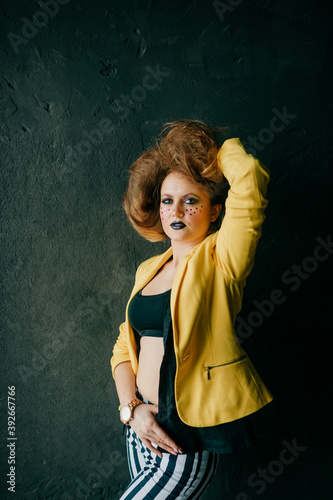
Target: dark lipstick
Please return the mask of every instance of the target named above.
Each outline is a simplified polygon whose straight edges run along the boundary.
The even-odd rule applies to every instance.
[[[173,229],[177,230],[182,229],[187,226],[183,223],[184,222],[178,221],[176,222],[172,222],[170,225],[172,228]]]

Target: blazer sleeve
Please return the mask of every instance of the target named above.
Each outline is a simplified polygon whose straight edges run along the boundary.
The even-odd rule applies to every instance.
[[[113,379],[115,369],[120,363],[128,361],[132,361],[131,358],[128,344],[130,336],[128,331],[127,312],[129,302],[128,300],[126,311],[126,320],[119,327],[119,334],[113,348],[113,354],[110,361],[112,372]],[[138,268],[136,273],[135,280],[135,285],[141,270],[144,263],[142,263]]]
[[[122,362],[131,361],[129,353],[128,344],[128,335],[127,331],[126,322],[125,322],[120,325],[119,330],[119,335],[113,349],[113,355],[110,362],[111,363],[112,375],[114,379],[114,372],[116,367]]]
[[[220,149],[217,157],[218,165],[230,185],[225,207],[225,214],[216,240],[215,259],[218,266],[227,276],[233,279],[242,280],[248,276],[253,266],[256,248],[261,234],[261,227],[265,218],[264,211],[267,205],[266,192],[269,179],[269,171],[259,161],[251,155],[247,154],[240,140],[236,138],[226,140]]]

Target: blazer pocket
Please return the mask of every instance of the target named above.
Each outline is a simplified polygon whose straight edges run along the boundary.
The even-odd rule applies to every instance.
[[[245,354],[241,356],[230,361],[218,364],[208,366],[204,366],[204,369],[207,373],[207,380],[210,380],[210,371],[216,368],[217,368],[233,364],[240,362],[247,358],[247,355]]]

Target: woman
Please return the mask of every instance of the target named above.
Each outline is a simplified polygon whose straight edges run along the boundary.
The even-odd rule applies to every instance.
[[[131,223],[140,234],[152,242],[168,238],[172,244],[167,251],[141,264],[137,270],[135,284],[126,309],[126,320],[120,327],[120,333],[114,348],[111,364],[120,403],[120,418],[127,427],[127,453],[132,481],[120,499],[196,499],[200,497],[216,471],[219,455],[249,446],[253,439],[248,416],[273,400],[238,341],[234,329],[235,319],[240,310],[245,281],[251,270],[267,203],[265,197],[269,175],[260,162],[246,153],[239,139],[227,139],[219,150],[216,130],[198,121],[184,120],[167,124],[155,146],[144,153],[131,167],[129,184],[124,201],[124,207]],[[221,228],[216,230],[223,203],[224,177],[230,185]]]

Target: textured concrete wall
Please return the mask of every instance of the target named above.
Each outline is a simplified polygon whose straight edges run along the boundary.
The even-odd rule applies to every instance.
[[[332,147],[331,10],[330,1],[304,0],[243,0],[170,2],[61,0],[32,1],[6,0],[1,2],[0,80],[1,244],[2,263],[1,366],[1,499],[117,499],[129,480],[114,385],[110,373],[109,360],[133,282],[135,269],[142,260],[167,248],[165,244],[151,244],[140,239],[128,225],[121,206],[129,166],[152,141],[165,121],[191,117],[218,125],[230,125],[233,135],[241,137],[249,151],[261,157],[271,170],[267,216],[253,272],[248,281],[237,333],[276,400],[252,418],[260,443],[248,452],[222,456],[218,473],[204,499],[331,500],[332,437],[329,432],[330,356],[332,277]],[[15,402],[15,436],[8,435],[8,386],[13,387],[11,403]],[[10,458],[15,459],[15,494],[9,491]]]

